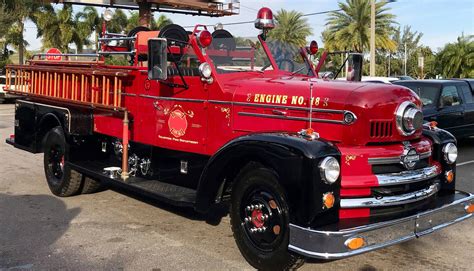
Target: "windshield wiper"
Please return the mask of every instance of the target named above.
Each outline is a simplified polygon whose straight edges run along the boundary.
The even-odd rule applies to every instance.
[[[295,74],[300,72],[301,71],[307,67],[302,67],[297,70],[291,73],[291,76],[295,75]]]

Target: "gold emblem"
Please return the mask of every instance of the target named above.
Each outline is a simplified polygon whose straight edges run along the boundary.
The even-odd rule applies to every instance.
[[[345,158],[345,163],[348,165],[350,165],[350,162],[355,160],[357,157],[356,155],[346,155]]]

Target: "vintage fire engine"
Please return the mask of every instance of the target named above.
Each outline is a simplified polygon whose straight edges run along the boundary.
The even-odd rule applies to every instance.
[[[271,9],[262,8],[254,25],[263,32],[247,45],[239,45],[228,31],[219,29],[211,33],[206,26],[198,25],[190,33],[177,25],[169,25],[159,31],[137,28],[128,35],[104,33],[100,39],[101,48],[92,61],[75,61],[67,54],[37,54],[25,65],[9,65],[6,77],[17,76],[14,85],[7,79],[7,91],[25,97],[16,103],[15,132],[6,143],[33,153],[44,153],[44,168],[47,182],[53,194],[63,197],[97,191],[104,184],[120,186],[176,206],[193,208],[200,213],[213,213],[216,206],[229,206],[232,230],[239,249],[249,264],[260,269],[287,269],[299,266],[307,257],[325,260],[338,259],[370,251],[419,237],[471,217],[474,210],[474,195],[455,190],[457,148],[454,136],[432,124],[422,124],[421,100],[410,90],[401,86],[332,81],[318,78],[318,70],[306,57],[316,52],[316,43],[300,51],[303,61],[295,61],[289,55],[289,46],[271,41],[266,35],[274,26]],[[127,55],[129,66],[111,66],[104,63],[104,56]]]

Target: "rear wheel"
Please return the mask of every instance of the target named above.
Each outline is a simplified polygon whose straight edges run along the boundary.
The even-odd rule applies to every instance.
[[[286,270],[295,269],[299,267],[304,263],[304,259],[288,251],[289,237],[289,211],[284,191],[278,183],[278,175],[272,170],[255,164],[245,167],[239,174],[233,187],[231,209],[230,213],[232,228],[236,242],[242,254],[249,263],[254,267],[260,270]]]
[[[81,194],[90,194],[98,192],[103,191],[106,189],[104,185],[98,181],[95,180],[88,177],[84,177],[83,184],[81,191]]]
[[[71,169],[66,163],[69,158],[69,146],[66,142],[63,129],[59,126],[50,130],[45,137],[44,150],[44,170],[48,185],[52,193],[57,196],[64,197],[72,196],[78,194],[81,186],[83,175]]]

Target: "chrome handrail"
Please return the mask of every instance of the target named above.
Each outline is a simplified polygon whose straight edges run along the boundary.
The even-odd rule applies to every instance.
[[[384,174],[377,174],[376,177],[380,186],[389,186],[396,185],[405,184],[424,181],[433,178],[437,176],[441,173],[441,169],[437,166],[433,166],[420,169],[407,171],[403,171],[398,173]]]
[[[382,207],[393,206],[406,204],[422,200],[430,197],[438,192],[440,188],[440,184],[433,184],[427,188],[417,191],[405,194],[395,196],[362,198],[341,199],[340,204],[341,208],[359,208]]]

